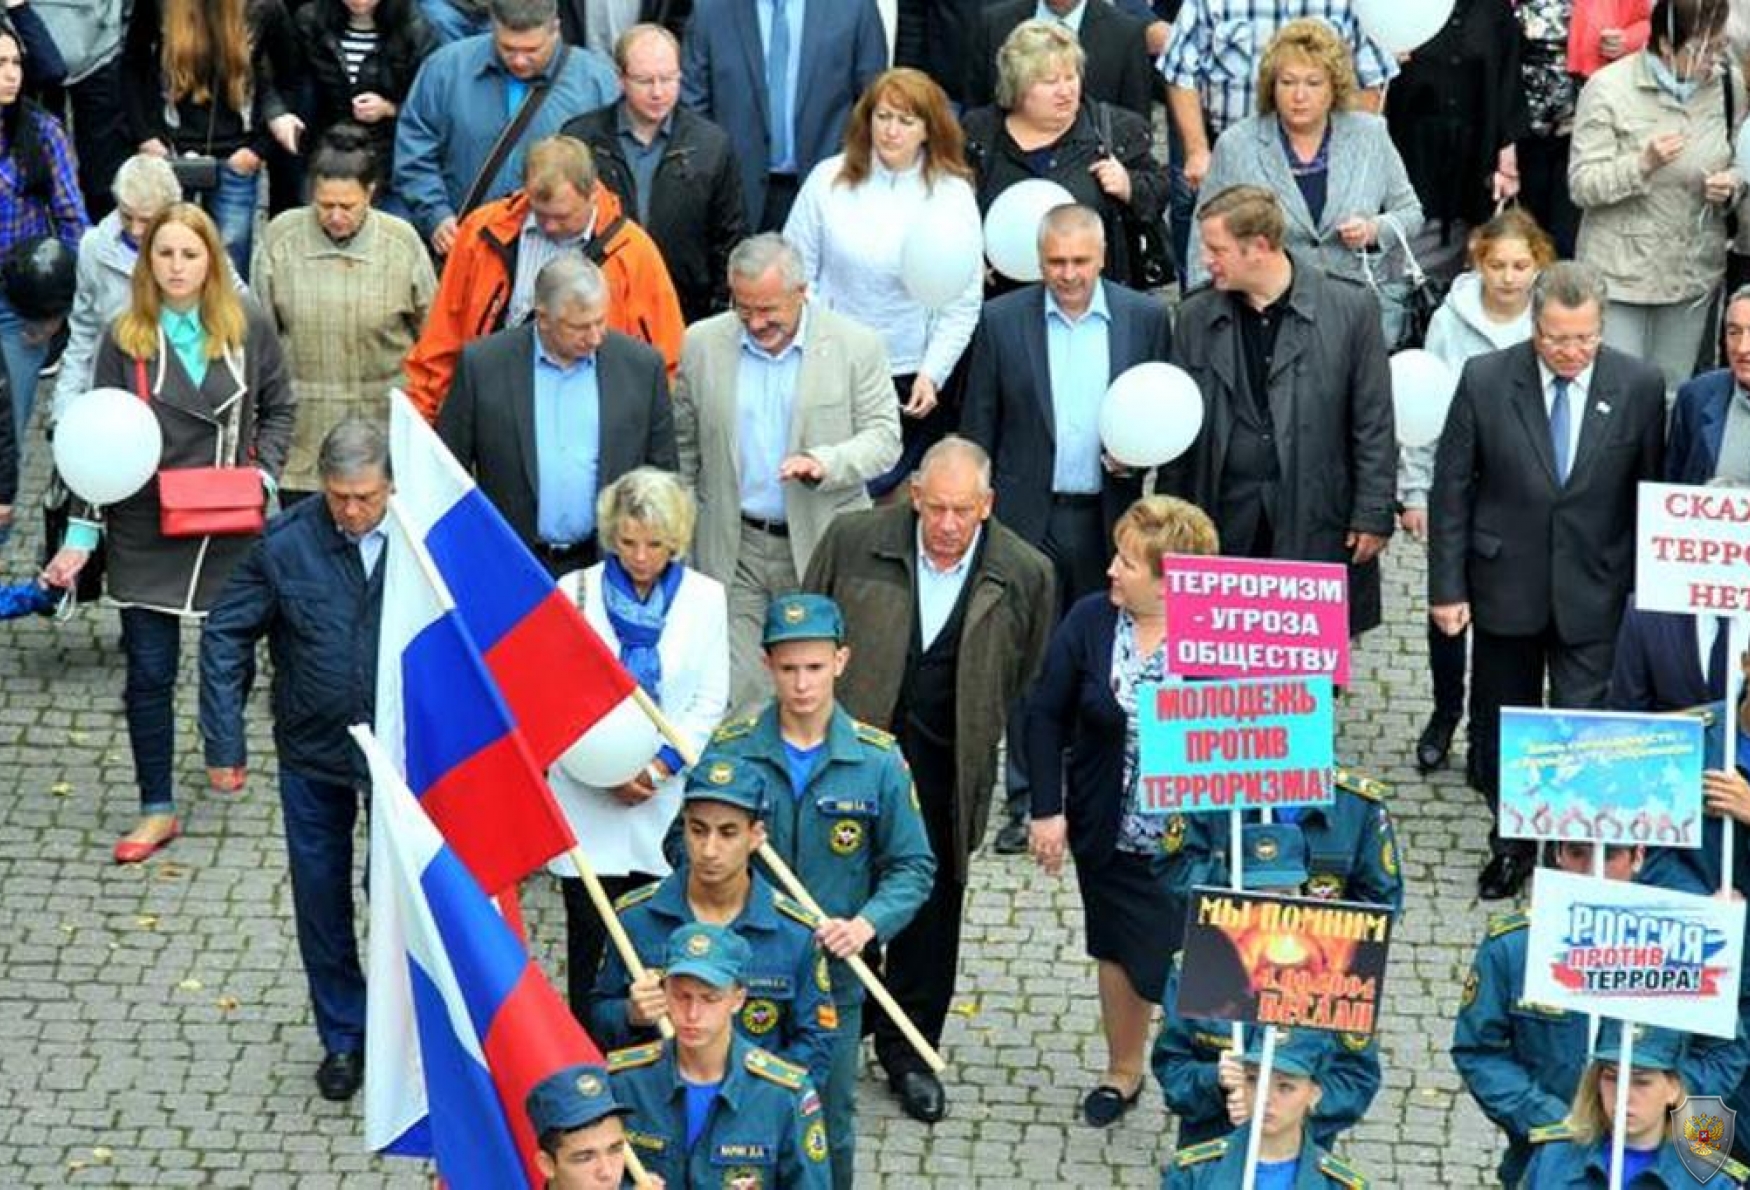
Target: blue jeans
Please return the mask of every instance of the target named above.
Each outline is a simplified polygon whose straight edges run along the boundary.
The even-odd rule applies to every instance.
[[[488,18],[471,16],[462,12],[447,0],[418,0],[418,8],[427,23],[437,35],[437,43],[441,45],[489,31],[490,25]]]
[[[307,978],[318,1032],[326,1052],[362,1052],[366,1015],[366,991],[354,926],[352,879],[354,834],[361,799],[359,791],[349,785],[326,782],[281,769],[279,783],[298,944]]]
[[[172,775],[174,755],[174,694],[179,662],[181,622],[177,615],[136,607],[125,607],[120,611],[125,668],[124,708],[143,814],[175,813]]]
[[[3,356],[11,397],[13,426],[22,470],[26,453],[26,430],[33,408],[40,372],[45,362],[49,346],[49,336],[34,333],[32,324],[20,317],[0,294],[0,352]]]
[[[1190,187],[1183,172],[1185,153],[1182,140],[1170,115],[1167,121],[1168,133],[1168,157],[1169,193],[1168,220],[1178,282],[1182,291],[1187,285],[1189,262],[1187,258],[1191,225],[1198,199],[1198,192]]]
[[[245,175],[220,162],[217,187],[208,197],[204,205],[216,224],[228,255],[241,278],[248,279],[261,172]]]

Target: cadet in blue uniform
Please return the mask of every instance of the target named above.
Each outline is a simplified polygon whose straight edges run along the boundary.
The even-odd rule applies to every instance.
[[[1690,1034],[1633,1024],[1632,1077],[1625,1122],[1622,1186],[1627,1190],[1661,1187],[1671,1190],[1698,1184],[1718,1188],[1742,1186],[1750,1170],[1728,1158],[1716,1174],[1701,1182],[1682,1162],[1671,1134],[1670,1110],[1681,1105],[1689,1092],[1680,1073]],[[1532,1157],[1522,1185],[1527,1190],[1601,1190],[1609,1186],[1621,1021],[1605,1018],[1567,1120],[1531,1131]]]
[[[1587,1016],[1523,999],[1529,918],[1521,912],[1493,916],[1464,984],[1451,1049],[1452,1058],[1466,1086],[1486,1116],[1505,1132],[1509,1144],[1498,1169],[1502,1186],[1516,1187],[1530,1159],[1532,1133],[1563,1120],[1580,1082],[1589,1029]],[[1737,1043],[1696,1036],[1683,1056],[1684,1080],[1696,1094],[1724,1096],[1739,1083],[1750,1061],[1750,1051],[1741,1036]],[[1553,866],[1578,875],[1592,872],[1592,845],[1565,841],[1545,847]],[[1606,847],[1605,876],[1620,880],[1634,879],[1643,857],[1642,847]]]
[[[1176,1146],[1182,1149],[1225,1135],[1249,1116],[1252,1102],[1243,1092],[1244,1073],[1233,1051],[1233,1025],[1227,1021],[1182,1018],[1176,1009],[1183,962],[1176,955],[1162,999],[1164,1018],[1150,1058],[1167,1106],[1181,1121]],[[1339,1134],[1361,1119],[1381,1086],[1382,1074],[1376,1040],[1365,1034],[1330,1034],[1330,1053],[1321,1073],[1322,1094],[1307,1118],[1312,1139],[1329,1148]],[[1273,892],[1297,891],[1307,878],[1305,844],[1302,832],[1292,825],[1249,823],[1242,830],[1244,888],[1249,891]],[[1245,1031],[1249,1039],[1261,1037],[1261,1029],[1249,1026]]]
[[[1313,1137],[1311,1119],[1324,1093],[1322,1085],[1334,1050],[1333,1035],[1310,1030],[1278,1028],[1269,1089],[1264,1114],[1255,1183],[1257,1190],[1324,1190],[1329,1187],[1363,1190],[1370,1184],[1359,1172],[1326,1151]],[[1177,1150],[1163,1177],[1163,1190],[1229,1190],[1242,1184],[1250,1127],[1241,1127],[1225,1137]],[[1261,1060],[1262,1030],[1258,1030],[1243,1059],[1245,1070],[1243,1093],[1253,1096]]]
[[[614,1099],[606,1067],[579,1063],[556,1072],[537,1084],[526,1096],[525,1109],[537,1138],[536,1162],[550,1190],[619,1190],[624,1181],[626,1134],[622,1117],[630,1110]]]
[[[614,1048],[656,1038],[655,1021],[667,1012],[659,971],[670,935],[679,927],[697,919],[728,927],[747,943],[752,954],[743,982],[748,998],[735,1023],[746,1040],[807,1069],[818,1087],[826,1082],[838,1020],[825,956],[814,936],[816,920],[796,902],[776,892],[749,864],[766,837],[762,823],[764,783],[752,765],[720,759],[690,770],[680,817],[688,862],[658,883],[632,891],[616,902],[622,923],[647,971],[641,982],[632,982],[616,950],[609,947],[588,1002],[588,1030],[600,1046]]]
[[[840,960],[861,952],[872,941],[889,939],[914,916],[930,891],[935,865],[905,764],[891,734],[853,720],[834,702],[834,683],[849,661],[839,607],[825,596],[798,593],[779,597],[768,608],[763,640],[776,698],[759,716],[723,725],[698,764],[705,772],[717,761],[729,760],[754,766],[764,780],[768,798],[765,825],[771,843],[828,915],[816,933],[828,953]],[[832,1145],[833,1185],[845,1190],[852,1184],[855,1136],[854,1096],[864,990],[853,974],[834,961],[830,976],[839,1013],[831,1073],[823,1090]]]
[[[667,949],[664,988],[676,1038],[612,1052],[608,1060],[614,1095],[634,1113],[628,1135],[643,1164],[672,1190],[825,1190],[830,1184],[829,1145],[819,1097],[804,1069],[751,1045],[737,1035],[733,1023],[748,997],[741,981],[751,957],[747,943],[727,928],[695,922],[673,932]]]
[[[1385,905],[1402,912],[1403,891],[1396,837],[1384,799],[1387,791],[1382,783],[1343,769],[1337,769],[1335,801],[1327,806],[1275,808],[1274,821],[1297,824],[1306,839],[1308,877],[1299,895]],[[1170,886],[1181,895],[1195,884],[1229,886],[1230,815],[1226,813],[1174,815],[1163,840],[1164,868]],[[1255,819],[1258,812],[1248,811],[1245,818]]]

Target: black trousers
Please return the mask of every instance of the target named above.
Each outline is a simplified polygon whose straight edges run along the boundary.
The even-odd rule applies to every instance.
[[[1535,850],[1528,840],[1501,841],[1497,836],[1500,716],[1502,706],[1544,706],[1544,688],[1547,675],[1550,707],[1585,709],[1602,708],[1606,697],[1614,648],[1614,639],[1576,644],[1561,640],[1553,625],[1533,636],[1499,636],[1474,625],[1469,741],[1471,769],[1483,787],[1491,815],[1490,848],[1495,853],[1511,850],[1528,856]]]
[[[956,983],[965,888],[954,872],[955,760],[953,747],[926,740],[916,731],[904,731],[900,742],[910,765],[929,842],[938,860],[931,892],[911,922],[886,944],[882,963],[886,985],[924,1036],[934,1045],[939,1044]],[[928,1068],[884,1013],[873,1008],[865,1016],[865,1026],[873,1036],[877,1058],[889,1076]]]
[[[67,87],[46,88],[41,98],[44,108],[63,117],[63,124],[69,124],[78,161],[79,182],[89,218],[95,223],[115,207],[110,186],[119,167],[135,150],[127,131],[121,80],[121,60],[119,55],[78,82]]]
[[[1580,217],[1579,211],[1572,200],[1567,179],[1571,139],[1566,136],[1526,136],[1517,142],[1517,156],[1521,179],[1520,202],[1553,238],[1559,260],[1573,257]]]
[[[771,231],[782,232],[791,208],[799,194],[800,178],[793,174],[774,174],[767,175],[767,188],[759,225],[757,230],[761,232]]]
[[[1450,636],[1440,630],[1430,619],[1427,625],[1427,646],[1435,714],[1455,723],[1464,715],[1468,630]]]
[[[560,878],[566,919],[567,953],[567,997],[573,1016],[587,1028],[586,1011],[587,998],[595,983],[607,941],[606,927],[579,878]],[[611,902],[633,890],[655,882],[659,878],[645,873],[634,873],[626,876],[603,876],[598,878]]]

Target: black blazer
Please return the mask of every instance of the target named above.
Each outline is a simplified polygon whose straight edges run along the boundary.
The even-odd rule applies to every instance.
[[[1041,676],[1028,698],[1025,744],[1032,779],[1031,814],[1034,819],[1067,814],[1068,845],[1079,866],[1103,864],[1114,851],[1124,804],[1123,771],[1126,716],[1111,692],[1111,660],[1118,612],[1104,591],[1083,596],[1071,607],[1050,640]]]
[[[1597,356],[1585,405],[1580,437],[1566,485],[1558,487],[1537,359],[1530,342],[1471,359],[1464,367],[1438,448],[1430,499],[1429,601],[1435,605],[1469,601],[1478,628],[1499,635],[1535,635],[1553,623],[1565,644],[1614,640],[1633,580],[1637,483],[1661,479],[1665,413],[1663,380],[1655,368],[1605,346]]]
[[[1098,100],[1129,109],[1146,119],[1150,118],[1155,78],[1146,54],[1146,27],[1142,22],[1102,0],[1088,0],[1077,36],[1086,58],[1083,74],[1083,101]],[[967,55],[966,107],[979,107],[994,102],[997,54],[1007,37],[1022,23],[1033,18],[1037,8],[1036,0],[1007,0],[989,7],[979,14]]]
[[[474,341],[464,348],[436,426],[440,437],[526,544],[537,543],[538,456],[534,440],[533,361],[535,327],[531,322]],[[596,354],[600,395],[598,491],[632,469],[647,464],[670,470],[678,470],[678,456],[663,357],[644,343],[611,330]]]
[[[992,457],[997,516],[1031,545],[1042,544],[1050,511],[1055,450],[1055,421],[1047,356],[1044,286],[1035,283],[987,302],[972,344],[961,433],[983,447]],[[1102,281],[1110,315],[1108,381],[1136,363],[1171,360],[1171,329],[1166,308],[1162,302],[1109,281]],[[1105,472],[1103,493],[1107,528],[1138,494],[1140,478],[1118,479]]]

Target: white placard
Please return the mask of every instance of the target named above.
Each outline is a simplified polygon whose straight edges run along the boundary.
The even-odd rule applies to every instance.
[[[1750,491],[1730,488],[1644,483],[1638,484],[1635,603],[1643,610],[1679,613],[1728,614],[1750,612]]]

